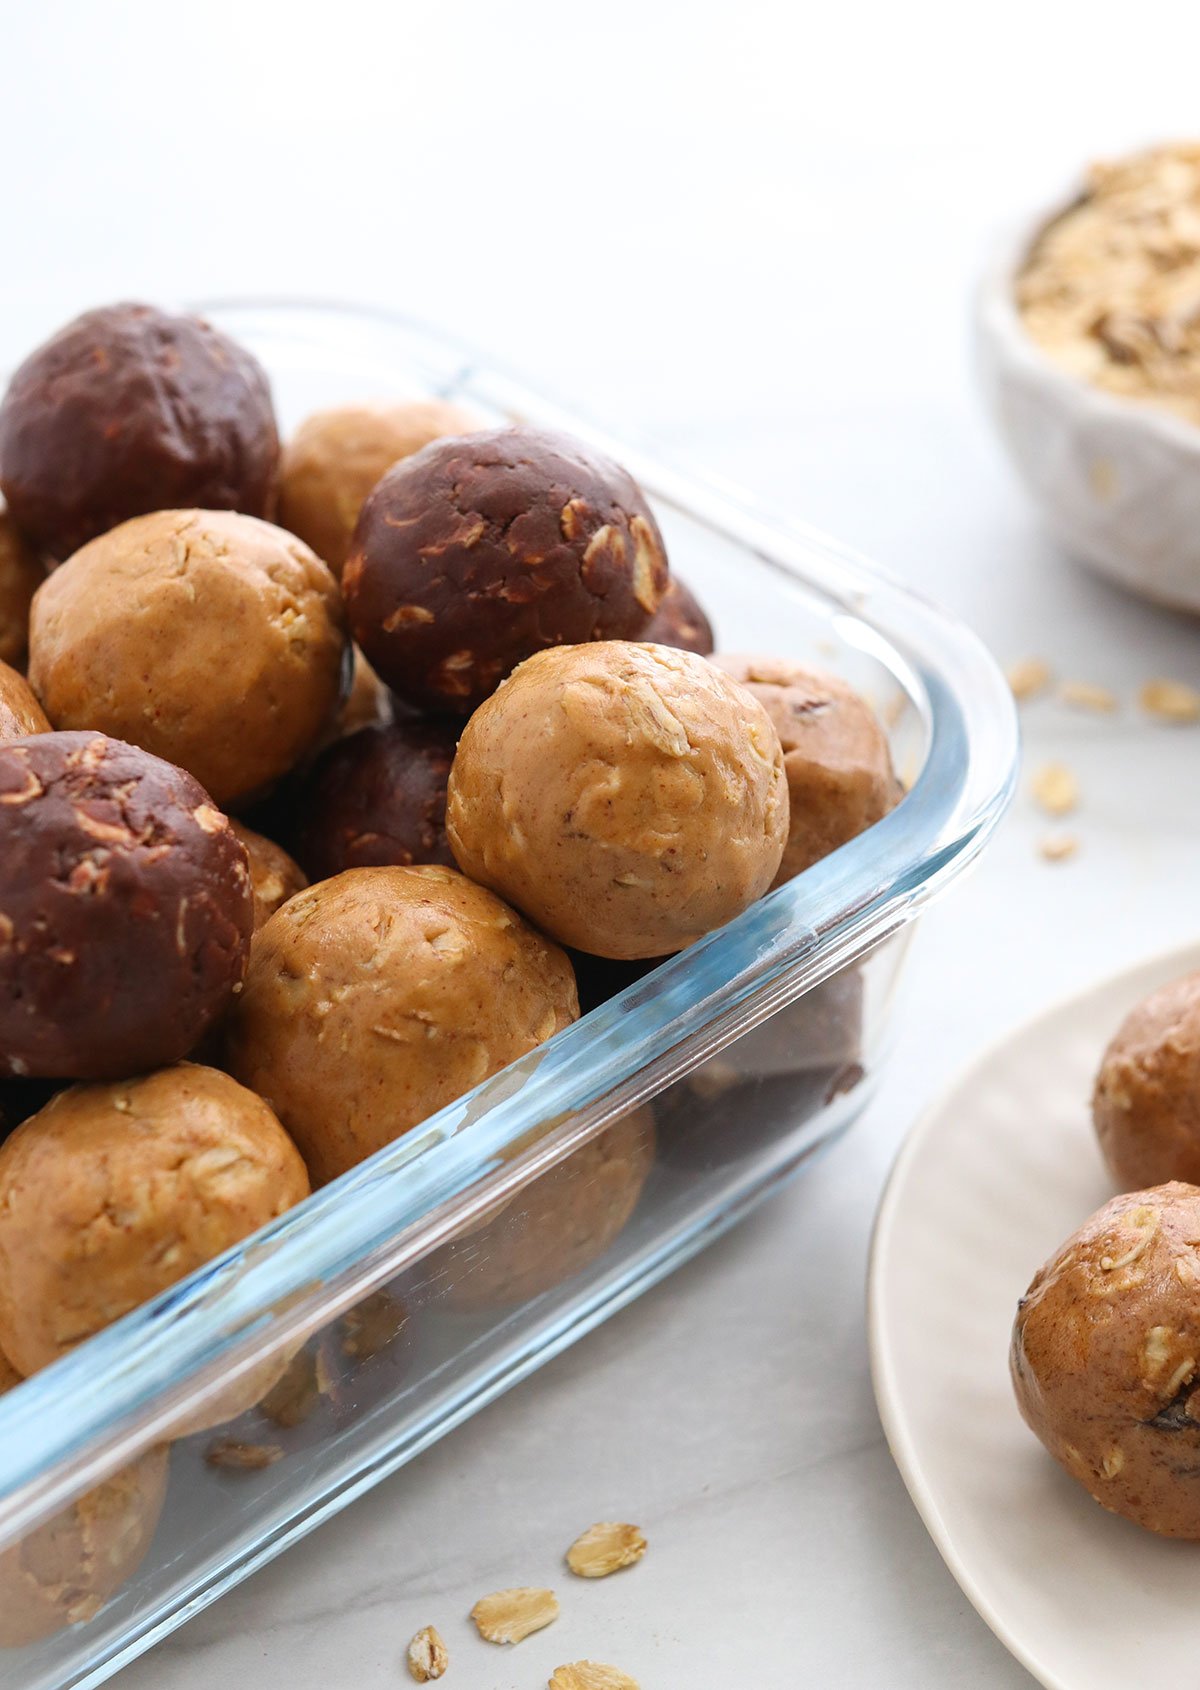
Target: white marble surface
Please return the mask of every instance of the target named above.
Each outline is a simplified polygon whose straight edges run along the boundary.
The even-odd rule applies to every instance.
[[[1004,660],[1035,652],[1124,696],[1154,672],[1198,679],[1197,629],[1129,602],[1056,557],[986,434],[972,394],[964,331],[970,283],[997,223],[1054,193],[1082,155],[1194,124],[1195,7],[1149,1],[1127,28],[1106,30],[1092,5],[1010,0],[1002,17],[956,3],[865,1],[841,7],[609,5],[587,12],[547,3],[413,9],[391,6],[62,4],[6,16],[0,82],[5,177],[0,353],[5,361],[79,306],[112,297],[301,291],[399,304],[465,332],[563,393],[853,542],[970,617]],[[245,1682],[264,1690],[382,1689],[402,1683],[405,1640],[430,1620],[448,1637],[455,1690],[533,1690],[563,1658],[611,1659],[653,1690],[756,1686],[1014,1687],[1029,1683],[973,1614],[938,1560],[891,1466],[872,1406],[863,1335],[863,1275],[871,1217],[892,1153],[914,1115],[977,1046],[1067,989],[1193,931],[1200,731],[1081,716],[1042,702],[1025,714],[1029,757],[1067,756],[1084,782],[1079,859],[1052,869],[1035,855],[1039,825],[1024,798],[982,867],[930,917],[913,960],[905,1036],[881,1098],[853,1134],[773,1207],[126,1672],[126,1690],[194,1690]],[[653,1541],[643,1566],[601,1586],[574,1588],[559,1626],[509,1653],[476,1642],[464,1617],[477,1594],[505,1583],[554,1579],[559,1552],[581,1526],[606,1514],[637,1519]]]

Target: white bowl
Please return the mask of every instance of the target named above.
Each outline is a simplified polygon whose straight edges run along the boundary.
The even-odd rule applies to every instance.
[[[1177,608],[1200,612],[1200,429],[1169,413],[1115,396],[1058,367],[1026,331],[1016,304],[1015,280],[1038,234],[1070,201],[1027,226],[1019,239],[1009,242],[979,288],[975,316],[977,363],[990,413],[1019,473],[1042,510],[1053,536],[1069,554],[1142,597]]]

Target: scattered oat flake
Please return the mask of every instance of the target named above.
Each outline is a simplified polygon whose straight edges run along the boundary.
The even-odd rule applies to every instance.
[[[416,1633],[409,1645],[407,1653],[407,1663],[410,1676],[417,1682],[427,1682],[442,1678],[448,1666],[448,1653],[443,1638],[434,1626],[426,1626]]]
[[[1063,862],[1075,856],[1079,848],[1079,842],[1076,836],[1065,833],[1054,833],[1046,835],[1040,842],[1039,847],[1040,854],[1046,862],[1056,863]]]
[[[637,1680],[611,1666],[585,1660],[556,1668],[548,1682],[548,1690],[640,1690]]]
[[[1145,712],[1162,720],[1177,723],[1189,723],[1200,721],[1200,691],[1184,684],[1167,679],[1158,678],[1147,682],[1139,692],[1139,702]]]
[[[1058,697],[1064,703],[1075,708],[1106,714],[1114,713],[1118,707],[1117,696],[1109,689],[1091,682],[1067,680],[1063,682],[1058,689]]]
[[[1051,668],[1044,660],[1037,658],[1025,658],[1011,665],[1007,672],[1008,683],[1015,697],[1019,700],[1031,698],[1043,691],[1050,683],[1052,676]]]
[[[495,1644],[514,1644],[557,1620],[560,1611],[558,1601],[552,1590],[522,1587],[499,1591],[478,1600],[470,1612],[481,1639]]]
[[[1038,806],[1050,815],[1065,815],[1076,809],[1079,799],[1079,784],[1073,772],[1062,762],[1051,762],[1040,766],[1034,773],[1032,781],[1032,795]]]
[[[209,1445],[205,1457],[207,1464],[224,1469],[248,1471],[262,1470],[280,1460],[284,1452],[279,1445],[247,1443],[232,1439],[218,1439]]]
[[[639,1561],[646,1553],[647,1541],[639,1527],[618,1522],[601,1522],[595,1524],[577,1538],[566,1553],[566,1561],[571,1571],[582,1578],[602,1578]]]

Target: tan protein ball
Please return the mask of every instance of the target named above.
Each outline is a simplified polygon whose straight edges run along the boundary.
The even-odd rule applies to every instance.
[[[655,1158],[654,1111],[646,1104],[616,1121],[537,1179],[475,1227],[431,1255],[423,1265],[432,1294],[443,1306],[467,1312],[516,1305],[548,1291],[590,1265],[614,1242],[631,1218]]]
[[[51,731],[50,724],[35,695],[22,675],[0,660],[0,741],[17,739]]]
[[[779,865],[788,831],[788,799],[781,747],[766,711],[749,693],[697,654],[656,645],[614,641],[545,649],[523,663],[467,721],[448,782],[447,834],[463,872],[506,897],[558,941],[589,953],[617,959],[653,958],[676,952],[737,915],[768,889]]]
[[[569,959],[491,893],[441,865],[353,869],[310,887],[284,905],[255,938],[247,980],[228,1021],[227,1056],[232,1073],[269,1102],[302,1151],[315,1184],[333,1179],[578,1018],[578,999]]]
[[[230,827],[247,851],[254,905],[254,931],[258,931],[283,903],[309,884],[301,867],[278,844],[231,818]]]
[[[1200,1539],[1200,1377],[1200,1188],[1174,1182],[1115,1198],[1093,1215],[1037,1274],[1018,1307],[1011,1348],[1012,1379],[1021,1413],[1048,1450],[1104,1507],[1164,1536]]]
[[[0,1649],[20,1648],[93,1617],[137,1570],[151,1544],[167,1491],[168,1449],[159,1446],[107,1479],[0,1552]],[[4,1356],[0,1354],[0,1395],[16,1387],[22,1379]]]
[[[279,498],[279,523],[306,542],[340,578],[362,504],[384,473],[396,463],[441,437],[465,434],[482,427],[481,420],[460,406],[433,398],[388,404],[374,403],[351,404],[314,413],[302,422],[283,452]]]
[[[338,588],[330,572],[304,544],[274,525],[242,514],[191,510],[154,513],[133,519],[86,545],[50,576],[35,595],[30,632],[30,681],[55,727],[99,729],[178,764],[194,775],[220,805],[254,794],[283,775],[312,747],[337,704],[346,642]]]
[[[265,1103],[221,1071],[182,1062],[131,1081],[74,1086],[58,1094],[0,1145],[0,1347],[24,1375],[38,1371],[297,1203],[310,1191],[301,1157]]]
[[[361,728],[392,722],[395,711],[395,702],[392,695],[371,666],[359,647],[353,645],[351,682],[349,690],[334,715],[327,723],[313,749],[314,755],[339,739],[347,737]]]
[[[1177,1179],[1200,1185],[1200,973],[1192,974],[1160,988],[1130,1012],[1106,1050],[1096,1080],[1093,1097],[1093,1118],[1103,1155],[1118,1187],[1126,1191]]]
[[[27,651],[29,612],[34,593],[45,577],[45,570],[37,553],[20,535],[2,502],[0,502],[0,661],[15,666],[23,663]]]
[[[720,653],[711,660],[748,689],[765,708],[782,743],[790,800],[789,837],[774,884],[782,884],[881,820],[903,795],[893,768],[887,736],[870,704],[843,679],[779,659]]]

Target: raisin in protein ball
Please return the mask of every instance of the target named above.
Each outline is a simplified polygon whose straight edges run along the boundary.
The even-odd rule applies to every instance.
[[[1048,1450],[1104,1507],[1164,1536],[1200,1540],[1200,1376],[1200,1189],[1180,1182],[1116,1197],[1090,1218],[1037,1274],[1019,1306],[1012,1339],[1011,1373],[1021,1413]]]
[[[27,650],[29,611],[34,593],[45,576],[45,570],[34,549],[23,539],[5,508],[0,503],[0,662],[18,666],[24,663]]]
[[[132,1080],[70,1087],[17,1129],[0,1148],[0,1348],[26,1376],[54,1361],[302,1200],[310,1189],[304,1162],[267,1105],[225,1073],[183,1062]],[[254,1369],[250,1396],[233,1408],[230,1397],[244,1395],[239,1386],[226,1393],[218,1419],[228,1418],[261,1396],[261,1369]]]
[[[0,405],[0,488],[21,531],[59,560],[129,517],[153,511],[194,506],[268,516],[273,506],[279,447],[269,387],[261,366],[246,350],[197,317],[170,315],[144,304],[120,304],[85,312],[37,350],[17,370]]]
[[[540,1295],[587,1268],[609,1248],[630,1220],[655,1159],[654,1116],[648,1105],[622,1117],[529,1184],[482,1223],[432,1254],[424,1265],[431,1293],[445,1307],[464,1312],[511,1306]]]
[[[639,636],[643,642],[660,644],[692,651],[704,657],[714,651],[714,637],[711,622],[693,593],[677,576],[672,575],[656,613]]]
[[[0,661],[0,741],[15,739],[50,731],[50,724],[35,695],[25,679],[14,669]]]
[[[1118,1187],[1126,1191],[1177,1179],[1200,1185],[1200,974],[1192,974],[1160,988],[1130,1013],[1107,1048],[1097,1076],[1093,1096],[1093,1118],[1103,1155]]]
[[[636,637],[659,606],[669,577],[658,527],[638,487],[621,467],[569,437],[529,428],[507,428],[434,443],[389,471],[365,503],[342,579],[352,630],[370,661],[392,690],[423,710],[469,714],[522,659],[547,646]]]
[[[257,935],[246,984],[228,1020],[227,1058],[231,1073],[266,1098],[298,1145],[316,1184],[331,1180],[576,1019],[579,1005],[567,957],[487,890],[440,866],[359,868],[313,886],[286,903]]]
[[[660,646],[606,642],[547,650],[525,662],[465,725],[448,789],[447,833],[463,872],[505,897],[560,943],[620,960],[656,957],[677,951],[736,916],[767,890],[778,868],[788,830],[788,798],[780,743],[764,708],[744,689],[698,655]]]
[[[31,622],[30,681],[56,728],[92,727],[130,741],[189,770],[221,805],[244,800],[281,777],[312,747],[336,706],[341,688],[345,639],[337,585],[329,571],[303,543],[271,524],[229,511],[162,511],[133,519],[87,545],[50,576],[35,597]]]
[[[231,829],[246,850],[253,896],[253,925],[256,932],[285,901],[308,885],[307,878],[300,867],[285,850],[273,841],[232,819]]]
[[[144,1558],[156,1530],[166,1493],[169,1457],[166,1448],[157,1447],[95,1487],[0,1552],[0,1648],[20,1648],[93,1618],[134,1573]],[[16,1369],[0,1354],[0,1396],[22,1383]]]
[[[461,407],[437,398],[389,404],[361,403],[316,412],[303,421],[282,453],[278,521],[308,544],[339,577],[349,552],[356,523],[367,494],[391,467],[441,437],[465,434],[479,426],[478,419]]]
[[[94,733],[49,733],[0,745],[0,1075],[81,1078],[112,1078],[174,1061],[189,1051],[223,1010],[245,971],[254,905],[246,855],[227,821],[191,776],[141,750]]]
[[[295,851],[312,879],[321,881],[354,867],[435,863],[456,866],[445,835],[446,790],[460,724],[436,719],[406,718],[385,726],[367,727],[331,745],[316,761],[297,794]]]
[[[846,681],[783,660],[739,655],[719,655],[712,660],[752,693],[767,711],[783,747],[790,802],[790,825],[787,845],[774,883],[780,885],[879,821],[896,805],[902,795],[893,768],[886,734],[870,706]]]

